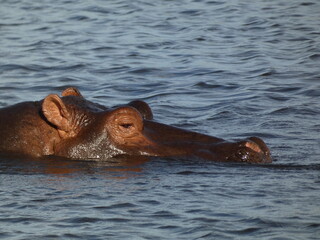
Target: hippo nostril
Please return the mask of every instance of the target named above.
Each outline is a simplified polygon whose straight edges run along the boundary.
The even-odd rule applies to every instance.
[[[262,151],[260,147],[257,143],[253,142],[246,142],[245,144],[245,148],[246,147],[257,153],[261,153]]]
[[[249,161],[249,153],[244,149],[239,149],[236,154],[237,158],[241,160],[239,161],[245,162]]]

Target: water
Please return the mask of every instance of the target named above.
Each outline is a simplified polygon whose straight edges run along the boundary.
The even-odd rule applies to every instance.
[[[2,1],[0,7],[0,107],[23,101],[41,99],[51,93],[56,93],[68,86],[76,86],[90,100],[109,106],[125,103],[134,99],[142,99],[150,103],[157,121],[228,139],[235,139],[255,135],[263,138],[269,145],[275,160],[273,164],[263,166],[215,163],[203,161],[176,159],[128,159],[103,163],[66,161],[59,159],[33,161],[26,159],[0,159],[0,238],[5,239],[275,239],[319,239],[320,233],[320,80],[320,34],[319,21],[320,4],[317,0],[269,1],[203,1],[199,0],[155,1],[72,1]]]

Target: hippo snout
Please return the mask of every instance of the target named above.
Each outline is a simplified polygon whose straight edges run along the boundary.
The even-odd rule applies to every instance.
[[[269,149],[263,141],[263,140],[257,137],[252,137],[247,140],[243,141],[242,141],[236,144],[237,145],[237,149],[229,156],[227,158],[228,161],[240,162],[257,163],[270,163],[273,161],[272,160]]]

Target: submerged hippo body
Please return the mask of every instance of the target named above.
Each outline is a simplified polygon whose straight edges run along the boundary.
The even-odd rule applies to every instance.
[[[105,160],[120,155],[172,156],[191,157],[217,161],[236,162],[267,163],[271,162],[270,152],[265,143],[259,138],[254,137],[238,142],[228,142],[222,139],[184,130],[159,123],[153,121],[152,111],[144,101],[134,101],[126,105],[109,109],[101,105],[93,103],[83,98],[76,88],[68,88],[62,92],[62,97],[52,94],[48,95],[44,100],[36,102],[23,102],[0,110],[0,153],[7,155],[18,155],[37,157],[53,155],[74,159],[84,159]]]

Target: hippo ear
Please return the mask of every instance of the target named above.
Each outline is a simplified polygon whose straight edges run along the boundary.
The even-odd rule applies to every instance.
[[[77,96],[82,97],[81,93],[80,92],[77,88],[71,87],[70,87],[66,89],[62,92],[62,94],[60,95],[65,96]]]
[[[58,95],[53,94],[49,94],[44,100],[42,106],[42,110],[44,115],[50,123],[54,125],[60,130],[65,131],[63,132],[68,132],[71,130],[70,123],[70,114],[67,109],[63,102]]]

